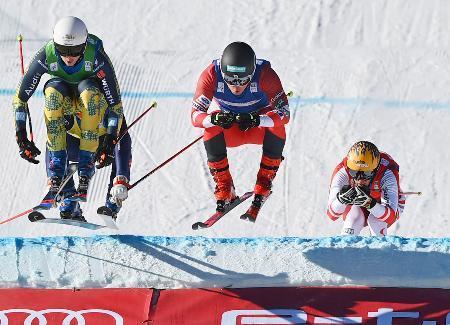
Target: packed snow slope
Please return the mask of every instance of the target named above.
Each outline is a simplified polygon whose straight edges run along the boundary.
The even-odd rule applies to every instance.
[[[450,2],[433,0],[375,1],[326,0],[322,1],[173,1],[121,1],[95,2],[84,0],[73,2],[26,0],[22,1],[2,0],[0,4],[0,105],[4,110],[0,131],[1,167],[1,221],[37,204],[45,190],[45,165],[32,165],[21,159],[15,142],[11,106],[13,92],[21,76],[17,34],[23,34],[25,62],[51,37],[53,25],[61,16],[74,15],[84,19],[90,32],[102,38],[107,52],[114,63],[122,92],[126,118],[132,122],[155,98],[159,105],[130,131],[133,141],[132,181],[136,180],[200,135],[202,131],[192,127],[190,121],[190,104],[199,74],[232,41],[241,40],[252,44],[258,57],[268,59],[279,75],[286,90],[294,90],[291,106],[292,115],[284,153],[285,159],[274,183],[273,193],[256,224],[241,222],[237,216],[246,208],[245,204],[208,230],[192,231],[191,224],[208,216],[214,209],[213,184],[206,165],[206,156],[202,143],[197,144],[132,190],[118,218],[119,231],[101,230],[98,234],[111,233],[166,236],[247,237],[310,237],[331,236],[340,233],[341,223],[330,221],[325,215],[329,181],[333,169],[354,142],[363,139],[372,141],[399,161],[402,189],[424,192],[421,197],[408,197],[406,209],[399,222],[389,229],[390,235],[424,237],[446,237],[450,228],[448,190],[450,151],[450,105],[449,101],[450,77]],[[254,185],[262,149],[254,145],[229,150],[230,166],[238,192],[250,190]],[[23,217],[0,226],[0,235],[24,237],[66,235],[88,236],[93,232],[65,226],[31,224]],[[96,221],[95,209],[103,203],[110,169],[98,171],[93,181],[89,201],[82,206],[88,220]],[[37,146],[43,151],[46,138],[42,111],[44,78],[29,103]]]
[[[119,287],[169,288],[254,287],[323,286],[353,285],[428,288],[450,288],[450,239],[438,238],[364,237],[352,236],[302,239],[294,237],[272,238],[243,238],[227,239],[198,237],[154,237],[120,235],[116,236],[30,238],[0,238],[0,263],[0,287],[44,287],[48,288]]]

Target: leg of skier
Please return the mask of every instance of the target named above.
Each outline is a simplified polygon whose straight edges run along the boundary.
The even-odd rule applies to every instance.
[[[67,161],[66,142],[66,130],[64,120],[64,110],[70,110],[70,89],[69,85],[59,78],[55,78],[48,81],[44,86],[45,104],[44,114],[47,131],[47,149],[48,153],[47,166],[47,170],[49,190],[44,200],[50,200],[54,199],[63,178],[66,172]]]
[[[128,197],[128,183],[130,179],[130,172],[132,157],[132,141],[130,136],[127,132],[122,138],[115,148],[115,157],[112,166],[105,205],[109,210],[107,214],[111,214],[111,218],[115,219],[122,206],[122,202]],[[119,134],[122,134],[125,129],[127,129],[127,125],[124,118]]]
[[[86,201],[89,183],[95,172],[95,153],[98,147],[99,141],[99,125],[103,118],[103,116],[107,107],[107,103],[104,96],[99,88],[98,83],[93,79],[85,79],[78,84],[78,91],[81,102],[81,123],[80,127],[81,131],[79,153],[79,164],[78,168],[79,182],[76,197],[81,201]]]
[[[370,231],[371,235],[374,236],[386,236],[387,234],[387,227],[388,227],[387,223],[378,219],[371,214],[369,214],[367,221]]]
[[[285,143],[285,131],[284,126],[280,128],[264,128],[263,150],[262,156],[256,182],[254,189],[254,198],[251,205],[245,214],[240,218],[245,220],[246,219],[253,222],[255,221],[261,208],[265,201],[271,193],[272,183],[275,177],[279,167],[283,159],[282,154]]]
[[[226,144],[224,134],[219,127],[216,128],[216,134],[211,134],[204,142],[208,160],[208,166],[216,184],[214,193],[217,203],[216,211],[224,211],[225,205],[233,201],[236,197],[234,189],[233,180],[229,168],[227,156]]]
[[[60,217],[63,219],[72,219],[80,221],[86,221],[82,214],[79,202],[71,200],[70,197],[76,193],[73,175],[65,187],[64,191],[68,194],[64,195],[70,198],[64,198],[59,208],[60,212]],[[66,134],[67,151],[68,157],[68,162],[78,162],[79,152],[79,146],[80,140],[72,135],[70,134]]]
[[[343,216],[344,220],[343,227],[341,233],[343,235],[359,235],[365,224],[366,220],[366,216],[362,208],[356,206],[352,206],[348,212]]]

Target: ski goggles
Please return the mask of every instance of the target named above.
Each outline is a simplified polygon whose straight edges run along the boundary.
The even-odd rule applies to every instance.
[[[79,45],[73,46],[67,46],[54,43],[56,51],[62,56],[65,56],[74,57],[83,55],[86,47],[85,43]]]
[[[247,85],[250,81],[252,79],[253,75],[251,75],[244,77],[240,78],[236,76],[230,76],[223,74],[222,73],[223,78],[227,84],[235,86],[243,86]]]
[[[370,171],[357,171],[350,169],[348,169],[349,175],[354,179],[360,179],[367,180],[372,179],[376,172],[376,170]]]

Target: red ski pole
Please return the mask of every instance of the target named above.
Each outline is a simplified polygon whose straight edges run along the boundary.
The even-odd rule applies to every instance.
[[[127,127],[117,138],[115,143],[121,142],[120,141],[134,124],[135,124],[146,114],[153,108],[154,108],[157,106],[157,102],[155,101],[153,101],[150,106],[149,108],[148,108],[139,116],[129,125]]]
[[[193,145],[201,139],[203,138],[203,135],[194,140],[175,154],[159,165],[138,180],[134,183],[129,186],[128,190],[130,190],[140,183],[142,181],[154,173],[165,165],[171,161],[176,157]],[[293,91],[289,91],[285,94],[289,97],[293,96]]]
[[[130,190],[136,186],[138,184],[149,176],[156,172],[158,170],[171,161],[176,157],[193,145],[201,139],[203,138],[203,135],[202,135],[183,148],[175,154],[153,169],[148,173],[142,177],[134,183],[130,185],[128,189]]]
[[[0,225],[8,222],[23,216],[30,213],[34,211],[34,208],[30,208],[32,209],[29,209],[21,213],[11,217],[7,219],[0,222]]]
[[[22,44],[23,38],[21,34],[19,34],[17,38],[17,39],[19,42],[19,47],[21,66],[21,71],[23,77],[24,75],[24,65],[23,50],[23,46]],[[33,144],[34,142],[34,137],[32,128],[32,124],[30,112],[27,104],[25,108],[28,117],[30,136],[30,140]]]

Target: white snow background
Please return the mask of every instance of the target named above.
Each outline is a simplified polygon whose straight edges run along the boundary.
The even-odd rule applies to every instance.
[[[133,189],[118,218],[119,231],[107,230],[92,231],[66,226],[30,223],[23,217],[0,226],[1,246],[0,286],[63,287],[82,286],[120,286],[169,287],[327,285],[355,284],[389,286],[450,287],[450,229],[448,183],[450,171],[450,101],[450,1],[416,0],[233,1],[229,0],[149,1],[22,1],[2,0],[0,4],[0,104],[4,113],[0,122],[1,154],[0,221],[37,205],[45,191],[45,165],[32,165],[21,159],[15,142],[11,104],[14,90],[21,77],[17,34],[22,33],[26,63],[51,36],[54,23],[63,16],[74,15],[84,20],[90,32],[100,37],[117,73],[128,124],[156,99],[159,105],[130,130],[133,143],[132,183],[202,134],[190,124],[190,104],[199,74],[232,41],[246,41],[253,47],[258,57],[268,59],[279,75],[286,90],[294,90],[283,164],[274,183],[273,193],[255,224],[239,221],[239,215],[247,208],[245,203],[209,229],[193,231],[190,224],[207,218],[214,210],[213,183],[206,166],[206,155],[202,143],[198,143]],[[400,165],[401,184],[404,191],[422,191],[424,195],[408,197],[405,211],[400,220],[390,228],[388,238],[332,237],[340,233],[342,223],[329,221],[325,212],[331,172],[353,143],[363,139],[373,141],[380,149],[392,155]],[[253,189],[262,149],[256,145],[229,150],[230,167],[239,193]],[[89,201],[83,207],[87,220],[98,222],[95,211],[104,201],[110,169],[98,171],[92,182]],[[43,116],[43,79],[29,103],[37,146],[43,151],[46,137]]]

